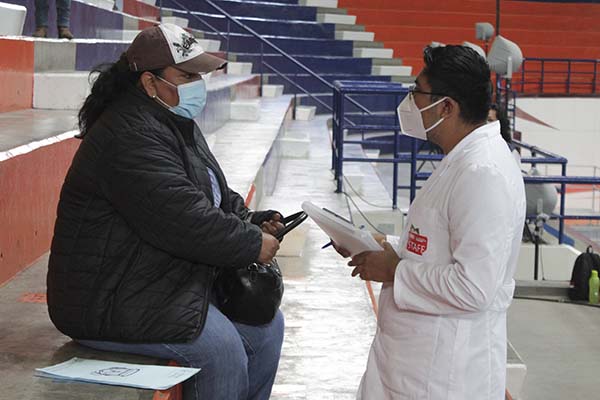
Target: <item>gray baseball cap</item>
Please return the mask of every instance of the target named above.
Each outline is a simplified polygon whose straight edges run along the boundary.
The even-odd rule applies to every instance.
[[[227,61],[207,53],[204,50],[192,35],[177,25],[165,23],[145,29],[138,34],[126,52],[130,70],[135,71],[145,71],[159,69],[172,66],[189,73],[208,73],[225,67]]]

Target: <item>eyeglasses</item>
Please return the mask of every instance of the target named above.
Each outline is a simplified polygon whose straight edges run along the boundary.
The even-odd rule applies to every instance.
[[[409,94],[414,96],[415,93],[430,95],[441,96],[445,96],[449,97],[448,95],[443,93],[429,92],[416,89],[416,85],[413,85],[408,88],[409,92]]]

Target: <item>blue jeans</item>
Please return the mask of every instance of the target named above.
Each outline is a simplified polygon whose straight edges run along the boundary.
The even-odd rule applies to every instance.
[[[251,326],[232,322],[210,303],[204,329],[198,338],[188,343],[160,344],[134,344],[96,341],[78,340],[80,344],[100,350],[137,354],[176,361],[180,366],[202,368],[198,374],[184,382],[183,389],[184,400],[267,400],[271,392],[278,366],[283,339],[284,319],[280,310],[271,323],[261,326]]]
[[[57,27],[69,27],[70,23],[70,10],[71,0],[56,0],[57,18]],[[35,0],[35,11],[36,27],[48,27],[48,12],[49,8],[48,4],[48,0]]]

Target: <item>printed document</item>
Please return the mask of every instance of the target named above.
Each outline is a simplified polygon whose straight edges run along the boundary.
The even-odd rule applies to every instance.
[[[134,364],[119,362],[72,358],[71,360],[49,367],[36,369],[36,376],[60,380],[64,380],[132,387],[145,389],[166,390],[198,373],[201,369],[178,367]]]
[[[302,202],[302,208],[329,237],[337,244],[349,251],[352,257],[365,251],[380,251],[384,249],[379,245],[370,232],[357,228],[349,221],[329,210],[321,208],[308,201]]]

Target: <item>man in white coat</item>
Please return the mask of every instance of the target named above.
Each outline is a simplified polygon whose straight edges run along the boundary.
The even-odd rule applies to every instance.
[[[403,236],[382,238],[384,251],[362,253],[352,258],[353,276],[359,275],[362,279],[384,282],[379,302],[378,326],[358,395],[363,400],[503,400],[505,395],[506,359],[506,312],[513,296],[515,272],[525,216],[525,195],[522,175],[501,136],[499,122],[486,123],[491,97],[490,71],[485,60],[474,51],[461,45],[425,49],[425,66],[417,78],[415,87],[399,106],[398,112],[403,133],[433,142],[443,149],[445,156],[412,202]]]

